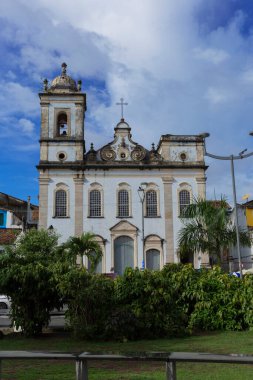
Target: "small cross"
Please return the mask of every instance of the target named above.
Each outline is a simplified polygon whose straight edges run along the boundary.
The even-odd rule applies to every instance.
[[[120,98],[120,102],[118,103],[116,103],[116,105],[120,105],[121,107],[121,118],[124,119],[123,114],[123,107],[124,105],[128,105],[129,104],[125,102],[124,104],[124,99],[122,98]]]

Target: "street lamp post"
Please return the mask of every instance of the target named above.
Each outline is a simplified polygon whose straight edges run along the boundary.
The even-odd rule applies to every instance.
[[[238,223],[238,212],[237,208],[236,189],[235,183],[234,164],[234,160],[242,159],[247,158],[253,155],[253,151],[247,154],[244,153],[248,150],[246,149],[241,152],[236,156],[235,155],[225,156],[220,156],[212,154],[207,152],[206,149],[205,139],[211,135],[208,133],[203,133],[198,135],[204,139],[204,155],[215,159],[222,160],[230,160],[231,171],[232,183],[233,197],[235,213],[235,221],[236,233],[237,249],[237,253],[239,265],[240,275],[240,279],[243,276],[242,271],[241,251],[240,248],[239,230]],[[253,136],[253,131],[249,134]]]
[[[142,264],[141,269],[144,270],[146,265],[145,264],[145,252],[144,235],[144,205],[146,193],[145,195],[145,189],[147,185],[146,183],[141,183],[141,184],[138,189],[138,193],[140,200],[142,208],[142,215],[141,213],[142,219]]]

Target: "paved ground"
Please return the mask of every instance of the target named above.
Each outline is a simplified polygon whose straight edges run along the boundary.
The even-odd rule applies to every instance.
[[[56,328],[63,328],[65,323],[63,315],[55,315],[51,317],[51,321],[49,325],[49,327]],[[11,322],[7,314],[5,312],[5,314],[1,312],[0,317],[0,328],[3,327],[9,327]]]

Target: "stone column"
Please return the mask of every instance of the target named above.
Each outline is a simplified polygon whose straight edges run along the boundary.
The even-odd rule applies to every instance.
[[[49,102],[41,102],[41,138],[48,138],[49,136]]]
[[[84,111],[83,104],[77,103],[75,103],[75,133],[76,137],[83,139],[84,137]]]
[[[163,182],[164,186],[164,207],[165,229],[165,237],[167,245],[167,249],[165,263],[173,263],[174,261],[174,243],[173,222],[173,206],[172,185],[175,179],[172,177],[162,177]]]
[[[47,228],[48,208],[48,187],[50,179],[48,176],[43,176],[42,173],[39,179],[39,228]]]
[[[206,197],[206,177],[204,176],[200,176],[202,177],[196,177],[196,180],[198,188],[198,197],[201,199],[205,199]]]
[[[84,175],[79,175],[79,174],[74,178],[75,190],[75,236],[80,236],[83,232],[83,206],[84,208],[83,201],[83,193]]]

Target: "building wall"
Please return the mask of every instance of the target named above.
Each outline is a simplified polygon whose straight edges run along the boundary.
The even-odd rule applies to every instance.
[[[249,247],[240,246],[241,260],[241,261],[243,265],[243,269],[249,269],[253,267],[253,246]],[[238,225],[240,229],[244,231],[248,231],[248,227],[249,225],[247,224],[248,220],[246,216],[246,211],[244,206],[238,204],[237,206],[238,220]],[[235,271],[239,269],[239,265],[237,246],[233,246],[232,248],[231,246],[229,251],[231,262],[230,267],[231,265],[231,271]],[[235,223],[235,211],[234,208],[231,214],[231,220],[234,225]],[[249,230],[249,234],[253,232]]]
[[[181,222],[179,218],[179,213],[178,192],[181,184],[186,184],[192,189],[192,197],[198,198],[198,186],[196,179],[199,174],[199,170],[192,170],[190,174],[188,170],[179,170],[169,171],[173,178],[172,189],[172,221],[173,229],[172,240],[168,241],[168,233],[171,231],[166,231],[165,214],[165,207],[164,200],[167,194],[164,193],[164,184],[163,179],[169,170],[151,170],[145,171],[125,169],[108,171],[100,170],[90,170],[85,174],[82,187],[83,195],[83,199],[82,203],[75,204],[75,184],[74,180],[75,176],[71,170],[53,170],[49,173],[48,192],[47,227],[52,225],[56,231],[60,234],[60,242],[66,241],[71,236],[75,236],[75,209],[83,209],[83,219],[82,223],[84,232],[91,232],[102,237],[106,241],[105,246],[106,260],[105,271],[109,272],[112,266],[113,238],[111,229],[123,220],[136,227],[138,231],[136,240],[137,248],[137,266],[141,267],[142,257],[142,207],[138,193],[138,189],[141,183],[156,184],[158,191],[159,208],[160,212],[158,217],[144,217],[144,236],[157,235],[164,241],[162,263],[165,264],[168,260],[168,252],[172,247],[173,253],[172,262],[178,262],[177,247],[177,238],[178,232],[181,227]],[[127,183],[130,188],[131,195],[130,199],[131,215],[129,218],[121,218],[117,217],[117,188],[121,182]],[[89,192],[90,186],[95,183],[99,184],[103,191],[103,217],[94,218],[89,217]],[[55,218],[54,213],[55,189],[62,184],[67,187],[69,196],[68,207],[69,212],[67,218]]]

